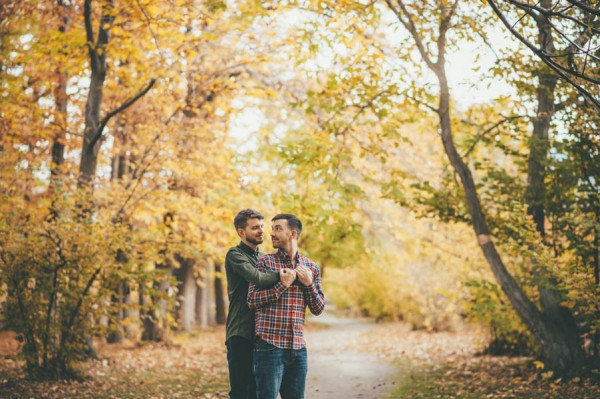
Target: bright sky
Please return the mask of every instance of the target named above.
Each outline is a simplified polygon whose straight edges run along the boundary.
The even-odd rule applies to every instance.
[[[519,45],[498,26],[498,32],[489,39],[494,50],[481,43],[466,42],[458,52],[448,54],[446,69],[453,99],[458,107],[465,109],[474,104],[488,102],[502,95],[509,95],[514,92],[509,85],[500,80],[490,81],[486,76],[487,72],[494,64],[497,56],[494,52],[511,45]],[[250,137],[258,132],[265,120],[265,116],[258,107],[254,107],[240,100],[235,103],[242,111],[233,117],[229,132],[236,138],[248,140],[246,145],[238,148],[241,152],[257,149],[257,143]],[[332,68],[332,62],[330,54],[319,54],[315,63],[308,63],[308,67],[316,69],[323,68]],[[475,67],[479,67],[477,71],[473,71]]]

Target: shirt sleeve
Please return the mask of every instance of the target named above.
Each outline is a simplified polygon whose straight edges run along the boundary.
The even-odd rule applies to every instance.
[[[275,283],[279,281],[279,273],[275,271],[259,271],[256,266],[252,264],[250,260],[243,254],[235,250],[230,250],[226,256],[226,263],[230,266],[230,270],[237,274],[245,280],[262,288],[272,287]]]
[[[323,311],[325,306],[325,297],[322,288],[321,279],[321,275],[319,267],[315,263],[313,266],[313,283],[309,286],[302,286],[303,293],[304,299],[308,306],[312,314],[316,316],[320,315]]]
[[[287,288],[279,280],[272,288],[264,289],[251,282],[249,286],[247,300],[249,308],[254,309],[262,307],[277,300]],[[258,260],[257,269],[261,272],[269,270],[264,257]]]

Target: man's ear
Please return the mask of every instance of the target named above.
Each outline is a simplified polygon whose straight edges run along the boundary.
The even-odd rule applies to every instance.
[[[298,234],[297,230],[293,229],[291,231],[291,238],[296,239],[298,239]]]
[[[245,238],[245,230],[241,228],[237,228],[239,229],[236,229],[237,233],[240,238]]]

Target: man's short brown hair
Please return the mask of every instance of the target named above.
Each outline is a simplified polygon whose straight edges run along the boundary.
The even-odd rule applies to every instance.
[[[302,224],[298,217],[294,215],[282,213],[277,215],[273,217],[272,221],[281,220],[287,220],[289,226],[291,230],[295,230],[297,232],[297,236],[299,237],[302,231]]]
[[[237,214],[234,219],[234,225],[236,229],[242,229],[246,228],[248,219],[253,219],[255,218],[263,221],[264,217],[260,212],[252,209],[244,209]]]

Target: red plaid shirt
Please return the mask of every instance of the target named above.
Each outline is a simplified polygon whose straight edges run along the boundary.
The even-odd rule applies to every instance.
[[[304,327],[305,309],[307,305],[314,315],[321,314],[325,306],[319,267],[305,256],[297,254],[296,265],[304,265],[313,272],[313,285],[306,287],[297,279],[288,289],[279,281],[271,289],[261,289],[251,283],[248,292],[248,304],[250,308],[255,309],[255,335],[279,348],[299,350],[306,346],[304,335]],[[261,257],[258,261],[257,266],[260,271],[271,270],[279,270],[285,268],[293,269],[291,260],[287,253],[280,249],[278,252]]]

